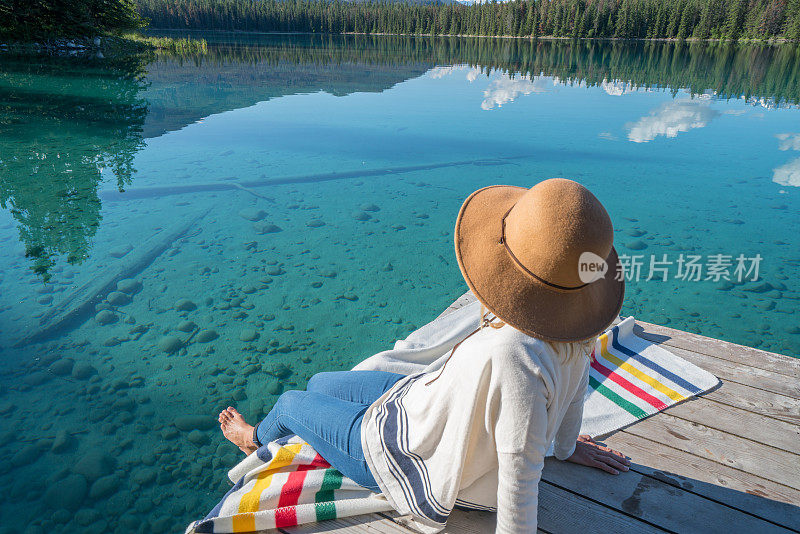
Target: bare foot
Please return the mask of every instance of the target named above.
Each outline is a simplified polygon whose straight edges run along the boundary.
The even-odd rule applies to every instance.
[[[246,423],[241,414],[234,407],[229,407],[218,415],[221,429],[225,437],[246,454],[250,454],[258,448],[252,440],[254,427]]]

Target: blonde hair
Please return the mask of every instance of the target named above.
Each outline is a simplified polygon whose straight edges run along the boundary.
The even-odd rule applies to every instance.
[[[564,363],[567,363],[577,357],[585,357],[591,360],[597,339],[597,335],[586,340],[571,342],[555,342],[545,341],[552,348],[554,352],[562,357]]]

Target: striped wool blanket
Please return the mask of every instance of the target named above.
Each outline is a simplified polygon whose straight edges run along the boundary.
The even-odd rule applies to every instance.
[[[386,511],[392,509],[384,497],[359,486],[331,467],[311,446],[294,437],[260,447],[228,473],[234,485],[215,508],[203,519],[190,524],[186,533],[238,533],[259,531],[334,518]],[[581,432],[597,437],[619,429],[716,386],[717,378],[662,348],[634,335],[634,319],[629,317],[611,328],[599,337],[593,354]],[[408,374],[439,369],[454,345],[477,327],[481,309],[477,302],[427,324],[403,340],[397,341],[393,349],[376,354],[357,365],[355,369],[372,369]]]

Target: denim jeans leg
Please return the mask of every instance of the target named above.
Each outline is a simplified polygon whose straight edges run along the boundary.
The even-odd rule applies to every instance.
[[[405,375],[381,371],[368,371],[351,371],[323,372],[313,375],[307,384],[307,391],[310,391],[327,395],[344,400],[368,405],[373,403]]]
[[[360,485],[376,491],[380,491],[366,463],[361,443],[361,422],[368,405],[346,401],[315,392],[301,391],[287,391],[281,395],[272,410],[258,425],[255,432],[259,443],[264,444],[279,438],[295,434],[315,448],[320,455],[335,468]]]

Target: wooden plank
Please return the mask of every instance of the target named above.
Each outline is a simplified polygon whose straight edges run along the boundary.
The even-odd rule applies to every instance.
[[[623,431],[657,442],[661,443],[748,473],[772,480],[796,489],[800,489],[800,456],[747,439],[736,436],[696,423],[677,418],[663,412],[628,427]],[[759,428],[755,428],[750,431],[757,432]]]
[[[702,395],[701,398],[712,400],[793,424],[800,424],[800,404],[796,399],[783,395],[755,388],[734,382],[726,381],[721,387]]]
[[[800,426],[775,419],[764,418],[762,415],[703,398],[693,399],[668,408],[665,412],[674,417],[697,423],[731,434],[784,450],[796,454],[800,454]]]
[[[786,375],[796,379],[800,379],[800,358],[795,358],[717,339],[636,320],[637,324],[643,329],[635,328],[634,332],[639,336],[649,340],[669,346],[676,347],[712,356],[718,358]]]
[[[553,534],[573,534],[577,532],[590,531],[594,530],[593,526],[602,525],[602,531],[618,534],[663,533],[662,529],[583,497],[583,493],[576,494],[543,481],[540,485],[538,517],[538,525],[544,530]],[[482,533],[494,532],[492,530],[483,530]]]
[[[416,530],[409,529],[397,523],[388,517],[375,514],[370,514],[322,521],[317,523],[310,523],[289,528],[282,528],[271,531],[286,534],[304,534],[328,532],[336,533],[359,534],[417,534]]]
[[[544,482],[540,484],[538,518],[538,531],[554,534],[570,534],[584,529],[591,524],[602,524],[606,531],[622,534],[663,533],[664,531],[618,511],[614,510],[553,485]],[[496,515],[492,513],[460,510],[453,510],[443,534],[483,534],[495,531]],[[403,516],[393,519],[399,524],[406,526]]]
[[[800,531],[800,491],[785,486],[763,478],[688,453],[629,433],[619,432],[603,440],[607,445],[628,455],[632,461],[632,469],[673,485],[770,521]]]
[[[782,527],[696,494],[674,486],[659,479],[632,470],[615,476],[598,470],[548,458],[545,462],[544,476],[548,482],[639,519],[673,532],[703,532],[709,534],[730,534],[733,527],[737,532],[784,533],[790,531]],[[588,521],[584,526],[594,522]]]
[[[730,381],[791,397],[795,399],[800,399],[800,381],[791,379],[785,375],[779,374],[774,372],[716,358],[677,347],[669,347],[669,351],[678,356],[717,376],[724,381]]]
[[[441,534],[483,534],[495,531],[496,519],[496,514],[487,512],[458,510],[454,510],[449,517],[445,528]],[[538,532],[543,532],[539,528]]]

